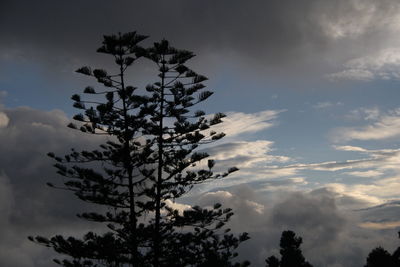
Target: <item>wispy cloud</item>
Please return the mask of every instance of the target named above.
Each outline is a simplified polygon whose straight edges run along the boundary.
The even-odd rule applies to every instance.
[[[276,119],[280,113],[284,112],[286,110],[266,110],[254,113],[230,112],[226,112],[227,117],[223,119],[223,123],[216,125],[212,130],[219,132],[223,132],[229,137],[235,137],[239,135],[249,133],[253,133],[270,128],[276,125]]]
[[[383,175],[383,172],[378,171],[374,170],[370,170],[366,171],[361,171],[347,172],[348,175],[359,177],[370,178],[375,178],[380,176]]]
[[[356,127],[347,127],[337,128],[332,131],[331,137],[334,142],[347,142],[353,140],[380,140],[392,138],[400,136],[400,109],[399,108],[390,111],[384,114],[380,114],[378,110],[371,110],[367,113],[365,119],[366,119],[372,122],[367,125]]]
[[[334,183],[324,185],[329,188],[333,191],[342,194],[340,195],[350,196],[355,199],[359,199],[367,203],[367,206],[376,205],[382,204],[390,200],[397,199],[400,188],[400,176],[392,176],[392,177],[376,179],[368,183],[362,184],[360,183],[356,184]]]
[[[341,182],[333,182],[323,183],[319,185],[330,188],[333,191],[343,196],[351,197],[359,200],[365,204],[379,204],[388,199],[397,198],[400,187],[400,178],[398,175],[400,172],[400,149],[392,149],[370,150],[364,148],[353,146],[335,146],[334,148],[341,151],[356,152],[364,154],[364,158],[354,160],[334,161],[304,164],[291,164],[284,166],[277,166],[269,167],[266,169],[279,170],[291,170],[292,176],[301,175],[303,171],[311,171],[334,172],[340,173],[341,177],[352,176],[368,178],[357,183]]]
[[[219,180],[200,188],[198,192],[210,190],[214,187],[227,187],[245,183],[249,183],[274,179],[281,177],[292,176],[296,174],[296,170],[292,169],[278,169],[268,168],[268,166],[290,162],[292,160],[290,157],[281,155],[276,155],[273,148],[274,142],[266,140],[258,140],[254,141],[234,141],[225,143],[204,149],[216,162],[215,171],[224,171],[230,167],[237,166],[240,170],[240,171],[231,175],[226,179]]]
[[[399,69],[400,65],[400,48],[387,48],[377,52],[373,54],[357,58],[350,60],[344,65],[344,70],[334,73],[328,75],[327,77],[332,80],[353,80],[370,81],[376,79],[381,79],[386,80],[393,79],[397,80],[400,79],[400,73]]]
[[[375,168],[378,170],[384,171],[389,169],[398,170],[400,171],[400,149],[392,149],[370,150],[359,147],[353,146],[334,146],[335,149],[344,151],[361,152],[367,155],[367,157],[359,159],[352,160],[334,161],[330,161],[317,163],[301,164],[303,163],[287,165],[282,167],[274,167],[277,168],[283,168],[302,169],[322,171],[335,171],[351,169],[357,169]]]
[[[345,70],[327,75],[327,78],[332,81],[343,80],[355,80],[366,81],[370,81],[374,79],[374,73],[369,70],[359,69],[354,69],[346,68]]]
[[[318,102],[317,104],[313,105],[313,108],[317,109],[321,109],[330,108],[336,106],[341,106],[344,104],[341,102],[337,102],[335,103],[327,101],[325,102]]]
[[[349,114],[348,114],[344,117],[349,120],[377,120],[381,114],[380,109],[377,107],[368,107],[370,108],[365,107],[361,107],[350,111]]]
[[[249,168],[254,167],[262,163],[282,162],[286,162],[290,160],[290,158],[285,156],[279,156],[270,154],[273,150],[272,146],[274,142],[265,140],[257,140],[255,141],[239,141],[224,143],[220,145],[214,146],[206,150],[214,159],[221,163],[225,165],[230,163],[235,165],[239,167],[245,167]]]
[[[360,223],[359,226],[363,228],[374,229],[380,230],[381,229],[391,229],[400,227],[400,221],[394,221],[392,222],[368,222]]]

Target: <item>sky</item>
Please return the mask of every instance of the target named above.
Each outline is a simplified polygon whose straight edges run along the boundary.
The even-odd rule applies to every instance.
[[[77,209],[87,208],[69,194],[52,190],[45,186],[46,182],[58,179],[46,154],[51,151],[61,154],[73,147],[95,147],[101,140],[75,132],[66,127],[75,111],[72,107],[71,95],[82,91],[85,86],[96,84],[73,71],[85,65],[112,69],[111,60],[95,52],[100,45],[104,34],[132,31],[151,36],[143,43],[149,45],[166,37],[175,47],[193,51],[197,56],[188,64],[197,72],[209,77],[206,87],[216,93],[201,107],[209,113],[225,112],[228,116],[218,129],[228,134],[224,139],[203,149],[216,159],[218,168],[237,166],[241,170],[225,179],[194,188],[188,196],[171,205],[183,208],[199,203],[206,206],[218,201],[234,209],[231,228],[238,232],[248,231],[251,238],[239,250],[241,258],[251,260],[253,266],[264,266],[264,258],[278,253],[279,233],[290,228],[303,237],[305,257],[316,266],[362,266],[369,251],[380,244],[391,251],[398,246],[397,232],[400,226],[400,141],[400,3],[396,0],[332,0],[242,1],[236,0],[204,1],[183,0],[155,1],[118,0],[54,1],[0,0],[0,210],[3,214],[0,219],[0,266],[51,266],[52,252],[27,241],[27,235],[83,232],[96,226],[86,224],[76,218]],[[130,80],[140,87],[151,81],[151,66],[143,62],[133,69]]]

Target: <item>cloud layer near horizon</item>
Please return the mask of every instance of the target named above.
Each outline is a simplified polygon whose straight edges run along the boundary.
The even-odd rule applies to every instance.
[[[383,223],[377,223],[375,214],[379,214],[379,210],[369,213],[365,220],[346,214],[346,209],[375,202],[364,199],[372,187],[359,185],[328,184],[300,193],[298,189],[307,184],[307,180],[297,175],[303,168],[326,169],[336,167],[322,162],[320,166],[290,165],[274,171],[269,171],[265,165],[275,162],[286,163],[288,158],[273,155],[271,148],[272,142],[265,140],[239,142],[233,138],[224,143],[210,148],[222,165],[243,162],[243,171],[237,177],[229,177],[220,184],[210,184],[208,189],[196,192],[185,199],[185,203],[169,203],[180,208],[187,208],[193,204],[210,205],[216,202],[221,202],[234,209],[236,215],[230,224],[236,232],[249,231],[253,238],[241,247],[241,257],[251,259],[255,266],[262,266],[265,257],[277,252],[279,236],[282,230],[292,229],[305,238],[304,249],[306,256],[318,265],[329,266],[347,266],[362,263],[368,251],[382,242],[384,238],[394,241],[384,243],[389,248],[396,242],[391,229],[397,217],[393,216]],[[1,200],[0,210],[4,215],[0,221],[3,239],[0,243],[0,265],[16,267],[50,266],[51,260],[54,254],[27,241],[26,236],[39,234],[50,235],[56,233],[76,233],[93,226],[79,221],[75,216],[78,206],[82,209],[90,208],[77,202],[71,194],[54,191],[45,187],[45,183],[56,176],[50,162],[45,155],[50,150],[62,155],[72,147],[95,147],[99,141],[90,136],[73,131],[65,126],[69,120],[63,112],[59,111],[46,112],[24,107],[12,109],[2,109],[1,113],[8,123],[0,128],[0,149],[4,152],[0,156],[0,193]],[[391,184],[389,179],[377,181],[373,189],[377,199],[384,197],[398,188],[398,182],[394,177]],[[374,157],[382,157],[381,162],[389,163],[398,151],[371,151],[357,147],[348,146],[337,148],[348,151],[358,151]],[[255,176],[254,183],[248,183],[252,175]],[[329,250],[330,254],[323,254],[320,250]],[[260,114],[254,114],[254,118],[259,118]],[[17,256],[23,252],[24,257]],[[218,186],[225,189],[214,189]],[[245,155],[247,159],[239,159]],[[360,175],[353,171],[352,175]]]

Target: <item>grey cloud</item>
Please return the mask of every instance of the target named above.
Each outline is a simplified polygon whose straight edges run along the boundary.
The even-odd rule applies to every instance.
[[[19,42],[23,38],[37,46],[57,46],[67,50],[74,49],[84,46],[89,39],[96,40],[103,33],[127,30],[134,28],[144,32],[148,32],[158,38],[167,37],[173,40],[182,41],[185,46],[188,42],[201,48],[214,47],[233,49],[249,53],[254,49],[264,51],[263,47],[271,47],[273,42],[275,45],[271,48],[278,49],[278,44],[290,47],[304,37],[300,28],[302,24],[310,24],[302,18],[301,11],[305,12],[310,4],[304,5],[297,4],[293,1],[283,4],[276,1],[268,2],[260,1],[244,6],[242,1],[220,1],[216,2],[174,1],[163,2],[157,1],[121,1],[111,5],[106,1],[77,1],[58,3],[46,1],[40,5],[27,1],[6,1],[3,5],[2,29],[12,41]],[[297,25],[287,19],[293,17],[294,21],[301,22]],[[276,55],[275,51],[265,50],[272,55]]]
[[[374,222],[390,222],[399,220],[399,215],[398,217],[400,206],[400,201],[390,201],[386,203],[381,205],[380,205],[360,210],[360,212],[362,216],[365,221]]]
[[[230,1],[126,1],[118,1],[111,4],[107,1],[78,1],[56,2],[47,0],[40,3],[25,0],[13,1],[2,1],[1,28],[3,41],[0,48],[2,54],[20,55],[24,57],[35,56],[39,60],[45,60],[54,65],[76,64],[88,61],[94,47],[98,46],[101,39],[100,35],[121,31],[137,30],[144,34],[149,34],[156,39],[166,37],[174,43],[203,55],[238,57],[240,65],[245,61],[258,64],[256,69],[275,69],[283,66],[302,72],[306,69],[318,71],[324,61],[333,53],[335,60],[347,60],[349,56],[360,56],[380,45],[379,40],[385,40],[394,32],[388,25],[394,24],[390,20],[400,8],[395,0],[375,1],[315,1],[254,1],[247,3],[238,0]],[[363,43],[364,49],[350,52],[346,47]]]
[[[52,166],[53,162],[47,158],[46,154],[50,151],[60,155],[68,152],[71,147],[84,148],[94,147],[99,141],[92,137],[84,136],[66,127],[68,119],[63,112],[57,110],[48,112],[22,107],[20,108],[2,110],[9,120],[8,125],[0,128],[0,189],[0,210],[2,215],[0,221],[0,234],[2,238],[0,242],[0,266],[19,266],[23,267],[44,266],[50,266],[52,255],[50,251],[34,244],[27,239],[27,235],[49,235],[66,232],[72,229],[79,229],[83,230],[94,225],[85,224],[76,218],[75,214],[83,210],[87,210],[88,206],[81,203],[71,193],[56,190],[46,187],[46,182],[60,183],[62,179],[55,174],[55,170]]]
[[[370,250],[379,245],[383,245],[389,249],[393,248],[397,242],[396,230],[375,230],[359,228],[358,224],[364,219],[359,212],[347,212],[337,207],[337,202],[341,202],[341,207],[345,204],[338,194],[325,188],[318,189],[308,193],[292,192],[283,192],[263,194],[258,193],[250,186],[236,186],[225,190],[205,194],[200,200],[200,204],[209,204],[220,202],[225,206],[232,208],[235,213],[229,226],[235,231],[239,232],[244,231],[249,232],[251,239],[242,244],[239,250],[240,259],[248,259],[252,262],[252,266],[265,266],[265,258],[273,254],[279,254],[279,240],[281,232],[288,229],[294,230],[298,235],[303,237],[302,249],[307,259],[316,266],[363,266]],[[370,216],[376,219],[382,214],[376,210],[375,214],[371,211]],[[347,198],[346,202],[352,204],[359,200]]]
[[[346,219],[339,212],[336,206],[334,197],[328,192],[311,193],[313,194],[306,195],[299,193],[294,193],[273,208],[272,213],[272,222],[276,225],[281,225],[290,229],[298,229],[299,233],[309,231],[312,238],[308,240],[309,248],[316,248],[322,245],[328,246],[331,242],[335,242],[345,225]]]

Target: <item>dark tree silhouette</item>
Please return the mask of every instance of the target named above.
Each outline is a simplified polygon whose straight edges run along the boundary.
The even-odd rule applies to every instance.
[[[392,257],[390,253],[381,247],[377,247],[370,252],[367,258],[367,262],[366,267],[383,267],[381,266],[390,267],[394,267],[399,265],[395,265],[394,259]]]
[[[381,247],[377,247],[370,252],[367,258],[367,263],[364,267],[383,267],[381,266],[390,267],[396,267],[400,266],[400,247],[398,247],[391,255],[388,251]],[[400,231],[399,233],[399,239],[400,237]]]
[[[266,259],[267,267],[279,267],[280,265],[280,261],[277,257],[273,256],[270,256],[270,257]]]
[[[61,236],[56,236],[50,239],[38,237],[34,241],[54,248],[57,252],[71,256],[73,260],[54,261],[65,266],[97,266],[102,264],[108,266],[120,266],[124,264],[141,262],[139,252],[140,248],[137,225],[138,219],[145,210],[137,210],[136,200],[140,193],[140,187],[143,182],[138,174],[138,170],[143,164],[140,154],[144,155],[142,145],[137,142],[142,118],[137,110],[142,100],[134,95],[135,87],[126,85],[126,71],[140,57],[143,50],[137,44],[147,38],[134,32],[121,35],[104,36],[103,44],[97,51],[112,56],[117,66],[116,74],[109,74],[106,70],[87,67],[79,68],[77,72],[94,78],[104,87],[100,92],[91,87],[86,87],[83,93],[93,95],[92,100],[82,100],[79,95],[73,95],[74,107],[85,111],[73,117],[80,125],[71,123],[69,127],[89,134],[106,136],[110,139],[97,150],[91,151],[77,151],[73,148],[71,153],[63,157],[56,156],[52,153],[47,154],[56,160],[57,173],[66,178],[62,188],[73,191],[79,199],[105,207],[103,212],[90,212],[77,215],[89,221],[101,222],[106,223],[111,231],[101,235],[89,232],[81,240],[73,237],[65,238]],[[61,188],[50,183],[49,186]],[[101,95],[105,97],[103,103]]]
[[[58,235],[51,238],[37,237],[29,239],[70,257],[54,262],[65,266],[239,266],[230,262],[238,254],[233,251],[248,238],[246,233],[236,236],[230,233],[230,229],[224,229],[225,224],[233,214],[230,209],[223,209],[219,203],[211,209],[205,209],[195,206],[182,212],[166,205],[184,195],[195,185],[209,180],[223,178],[238,169],[233,167],[223,173],[213,174],[214,161],[205,153],[195,152],[199,145],[216,141],[225,135],[211,130],[212,126],[222,122],[223,114],[219,113],[210,118],[202,111],[190,112],[191,107],[207,99],[213,93],[203,90],[205,77],[197,74],[183,64],[194,56],[190,51],[173,49],[165,39],[147,50],[137,45],[147,37],[134,33],[104,36],[103,46],[97,51],[113,56],[117,67],[116,74],[110,74],[107,70],[82,67],[77,72],[95,78],[104,88],[100,91],[88,86],[83,93],[94,96],[89,100],[83,100],[78,94],[72,97],[75,107],[85,112],[74,117],[78,125],[70,123],[69,127],[80,130],[85,133],[105,136],[108,140],[96,150],[73,151],[63,157],[48,153],[56,162],[57,173],[64,177],[64,186],[56,186],[49,182],[49,186],[72,191],[80,200],[101,206],[94,211],[78,214],[80,218],[90,221],[103,223],[108,227],[99,233],[90,232],[81,237],[65,237]],[[127,69],[143,55],[157,64],[159,80],[146,87],[146,91],[139,94],[137,88],[127,84]]]
[[[272,256],[266,259],[267,267],[312,267],[312,265],[306,261],[304,257],[300,248],[302,241],[302,237],[296,237],[296,235],[293,231],[287,230],[289,231],[283,231],[280,241],[280,250],[281,258],[280,260],[274,256]]]
[[[180,213],[166,206],[166,201],[178,198],[185,194],[195,185],[211,179],[219,179],[237,170],[237,168],[232,168],[221,174],[215,174],[211,171],[214,164],[214,160],[208,160],[206,164],[200,165],[208,156],[205,152],[195,152],[199,145],[213,142],[223,137],[224,133],[218,133],[209,129],[214,125],[221,123],[224,114],[218,113],[208,119],[203,111],[190,112],[191,107],[205,100],[213,94],[209,91],[205,91],[202,82],[208,78],[196,73],[187,67],[185,63],[194,56],[191,52],[172,48],[167,40],[163,40],[147,50],[146,56],[157,65],[159,80],[150,85],[145,89],[151,94],[143,108],[148,113],[149,119],[145,131],[146,135],[152,137],[151,141],[153,153],[150,157],[155,159],[155,167],[149,172],[148,179],[153,182],[146,192],[153,199],[147,203],[156,214],[151,226],[154,234],[153,252],[152,256],[154,266],[167,266],[180,260],[183,267],[187,263],[198,264],[210,259],[227,262],[236,255],[231,250],[247,238],[247,234],[242,234],[237,238],[225,231],[221,241],[216,233],[223,227],[233,213],[230,209],[224,209],[218,204],[211,210],[203,209],[199,207]],[[166,210],[165,215],[161,214],[162,209]],[[171,251],[171,242],[175,245]]]

